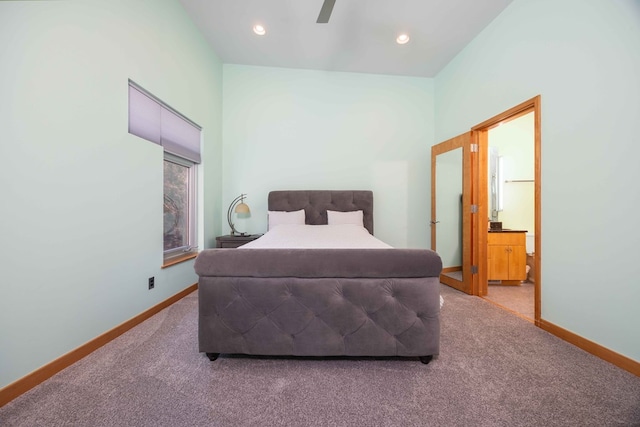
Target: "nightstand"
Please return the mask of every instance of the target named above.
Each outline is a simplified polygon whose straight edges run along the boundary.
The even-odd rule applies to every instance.
[[[228,235],[220,236],[216,237],[216,248],[236,248],[246,243],[253,241],[262,236],[262,234],[255,234],[253,235],[247,235],[243,236],[237,235]]]

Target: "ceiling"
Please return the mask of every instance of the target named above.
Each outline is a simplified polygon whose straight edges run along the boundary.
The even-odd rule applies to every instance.
[[[291,68],[426,77],[433,77],[503,10],[510,4],[513,0],[337,0],[327,24],[316,23],[324,0],[179,0],[189,15],[205,36],[223,63]],[[402,46],[396,43],[396,37],[403,32],[410,36],[410,41]],[[264,25],[267,33],[258,37],[251,29],[256,24]]]

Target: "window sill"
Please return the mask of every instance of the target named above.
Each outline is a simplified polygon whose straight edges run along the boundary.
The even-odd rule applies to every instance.
[[[165,259],[161,268],[166,268],[195,258],[198,254],[198,252],[190,252],[178,255]]]

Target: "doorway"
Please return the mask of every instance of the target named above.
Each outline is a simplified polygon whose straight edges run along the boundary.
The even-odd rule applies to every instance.
[[[474,139],[478,145],[478,164],[473,189],[474,203],[478,202],[478,220],[489,222],[484,227],[480,225],[475,229],[474,260],[478,262],[478,295],[518,314],[527,309],[525,316],[539,326],[541,309],[540,263],[541,249],[540,159],[541,147],[540,118],[540,95],[498,115],[472,128]],[[509,246],[510,256],[511,268],[527,274],[523,276],[516,275],[514,280],[496,281],[494,267],[490,258],[497,248],[488,244],[495,242],[497,235],[489,236],[492,221],[494,226],[513,231],[507,238],[514,243],[517,235],[521,234],[523,246]],[[526,143],[531,145],[516,148],[515,136],[521,134],[532,133],[532,138]],[[500,297],[514,295],[512,308],[507,300],[494,301]],[[501,132],[510,136],[511,142],[499,142]],[[524,300],[533,305],[532,309],[521,306]],[[501,148],[506,155],[499,161]],[[503,126],[512,128],[504,132],[500,131]],[[493,286],[506,286],[501,288]]]
[[[534,188],[534,112],[531,111],[518,117],[508,119],[488,130],[488,207],[489,211],[488,262],[488,283],[486,299],[532,322],[535,318],[534,307],[534,289],[535,275],[533,258],[535,253]]]

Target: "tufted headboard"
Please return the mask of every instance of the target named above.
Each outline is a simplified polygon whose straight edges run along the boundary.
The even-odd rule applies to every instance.
[[[348,211],[363,210],[363,220],[365,228],[373,235],[373,196],[372,191],[311,190],[291,190],[289,191],[271,191],[268,196],[268,210],[273,211],[293,211],[305,209],[306,223],[312,225],[322,225],[327,224],[327,210],[346,212]]]

